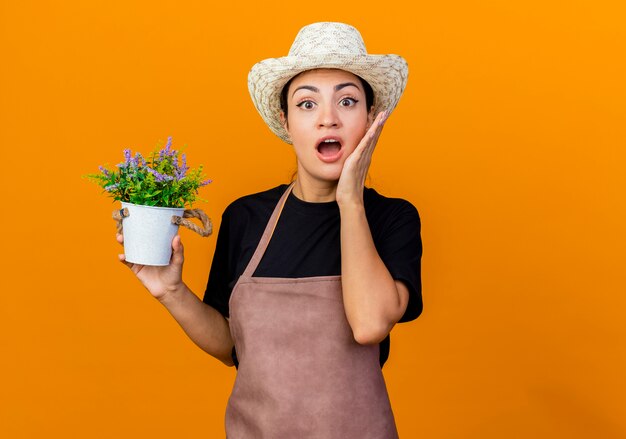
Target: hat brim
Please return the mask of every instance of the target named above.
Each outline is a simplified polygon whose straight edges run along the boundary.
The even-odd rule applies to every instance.
[[[248,88],[255,107],[269,127],[275,134],[287,143],[292,143],[280,120],[280,95],[283,88],[290,79],[304,71],[321,68],[339,69],[353,73],[368,82],[374,91],[374,114],[384,111],[391,112],[396,106],[406,86],[408,75],[408,66],[403,57],[396,55],[358,55],[325,54],[305,56],[290,56],[266,59],[254,65],[248,74]]]

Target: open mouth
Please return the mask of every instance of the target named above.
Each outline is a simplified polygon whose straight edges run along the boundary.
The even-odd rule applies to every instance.
[[[341,157],[342,153],[342,145],[339,138],[327,137],[329,138],[322,139],[318,144],[316,148],[319,157],[324,161],[334,161]]]

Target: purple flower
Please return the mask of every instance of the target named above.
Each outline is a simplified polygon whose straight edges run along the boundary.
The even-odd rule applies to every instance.
[[[130,149],[126,149],[122,152],[124,153],[125,161],[126,164],[130,164],[131,160],[131,153]]]
[[[187,167],[186,160],[186,155],[182,153],[182,165],[179,169],[177,166],[177,162],[176,158],[174,163],[176,168],[175,173],[176,179],[179,181],[186,177],[186,172],[187,172],[189,168]]]
[[[131,167],[131,168],[136,169],[137,167],[141,167],[145,165],[145,161],[139,152],[137,152],[134,157],[129,159],[129,163]]]
[[[166,175],[160,173],[152,168],[146,167],[146,170],[155,177],[156,181],[159,182],[169,181],[173,180],[173,177]]]
[[[110,176],[110,172],[105,168],[103,166],[99,166],[99,170],[102,172],[105,177],[109,177]]]
[[[112,192],[118,188],[119,186],[119,184],[117,183],[115,184],[113,184],[105,186],[104,189],[108,192]]]
[[[169,157],[175,156],[178,152],[174,150],[171,150],[172,139],[171,135],[168,139],[166,146],[161,151],[160,149],[159,156],[160,158]]]
[[[211,183],[213,181],[210,179],[206,179],[208,180],[203,181],[199,184],[198,188],[201,187],[205,186]],[[197,188],[195,191],[196,195],[197,193],[198,195],[199,191]]]

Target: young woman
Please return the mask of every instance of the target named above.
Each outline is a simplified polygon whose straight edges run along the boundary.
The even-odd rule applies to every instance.
[[[202,302],[182,281],[183,248],[178,236],[172,241],[173,253],[169,267],[140,266],[126,263],[147,288],[163,304],[198,346],[227,365],[238,366],[237,378],[226,411],[226,432],[228,438],[397,438],[397,432],[381,369],[389,354],[389,333],[397,322],[415,319],[422,310],[420,267],[421,251],[419,212],[406,200],[384,197],[364,184],[376,143],[386,120],[404,91],[408,72],[405,60],[395,55],[368,55],[358,30],[342,23],[315,23],[300,30],[287,57],[264,60],[253,67],[249,75],[249,89],[255,106],[272,131],[293,147],[297,158],[297,176],[293,182],[235,200],[223,214],[207,288]]]

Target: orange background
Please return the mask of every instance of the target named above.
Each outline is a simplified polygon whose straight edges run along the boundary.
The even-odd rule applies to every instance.
[[[392,332],[391,357],[384,370],[401,438],[626,438],[625,212],[626,10],[622,1],[464,1],[420,2],[411,7],[394,3],[354,1],[262,2],[63,1],[0,1],[0,133],[3,145],[0,178],[3,240],[0,312],[0,436],[8,438],[160,438],[223,437],[223,414],[235,373],[199,350],[117,259],[111,201],[81,175],[121,161],[123,147],[147,152],[171,135],[177,148],[185,145],[192,165],[205,164],[206,174],[215,181],[201,192],[217,231],[223,209],[237,197],[287,182],[296,165],[291,149],[270,133],[253,107],[245,85],[248,69],[262,58],[285,55],[299,27],[314,21],[344,21],[359,27],[370,53],[399,53],[409,61],[410,75],[407,90],[385,128],[373,159],[370,184],[384,194],[409,199],[422,214],[424,314],[416,321],[398,326]],[[183,230],[186,251],[185,280],[197,295],[203,295],[217,235],[204,240]]]

